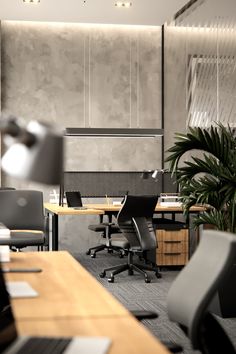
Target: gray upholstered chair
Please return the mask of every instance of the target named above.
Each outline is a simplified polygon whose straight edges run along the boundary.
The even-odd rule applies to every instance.
[[[89,250],[85,253],[91,256],[91,258],[95,258],[97,253],[103,250],[106,250],[110,253],[117,250],[121,259],[125,255],[124,248],[127,248],[128,241],[123,237],[120,230],[118,225],[114,222],[112,222],[112,215],[108,215],[108,222],[104,222],[103,218],[104,216],[100,214],[100,222],[97,224],[90,224],[88,227],[90,230],[100,234],[101,236],[100,240],[100,244],[92,247],[88,249]]]
[[[132,275],[134,270],[135,271],[143,275],[147,284],[151,281],[146,271],[154,271],[157,277],[161,277],[159,269],[154,261],[150,265],[139,262],[140,263],[133,263],[133,256],[137,255],[147,260],[146,253],[152,251],[156,252],[156,248],[157,246],[155,233],[153,228],[152,219],[157,202],[158,196],[138,196],[126,195],[123,205],[117,217],[117,223],[123,235],[128,240],[128,247],[126,250],[128,257],[127,263],[105,269],[100,273],[100,277],[105,277],[107,272],[111,272],[108,281],[113,283],[115,275],[128,270],[128,274]]]
[[[106,249],[110,252],[114,250],[119,251],[121,258],[123,255],[122,247],[125,246],[124,242],[124,238],[118,237],[120,238],[111,239],[111,234],[119,232],[119,228],[116,224],[112,222],[112,214],[108,216],[108,222],[103,222],[103,215],[99,215],[101,221],[97,224],[89,224],[88,229],[101,235],[101,240],[100,244],[93,247],[89,248],[86,254],[91,256],[91,258],[96,258],[96,253]],[[82,199],[80,191],[66,191],[65,193],[68,207],[83,207]]]
[[[171,321],[177,322],[190,339],[193,349],[199,350],[203,353],[212,354],[220,354],[224,353],[231,354],[236,352],[230,340],[217,320],[208,310],[210,304],[222,282],[235,264],[236,254],[236,235],[229,233],[213,230],[202,232],[201,240],[195,252],[188,263],[179,274],[173,283],[168,294],[167,303],[168,315]]]
[[[29,246],[36,246],[41,247],[46,246],[45,226],[45,222],[43,204],[43,193],[39,191],[29,190],[0,190],[0,222],[2,223],[11,230],[10,239],[1,235],[0,241],[0,245],[8,245],[12,248],[18,249]]]

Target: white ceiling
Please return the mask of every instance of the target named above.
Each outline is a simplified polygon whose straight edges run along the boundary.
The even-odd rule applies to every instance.
[[[118,8],[114,5],[116,0],[40,0],[40,4],[28,4],[23,2],[23,0],[0,0],[0,19],[5,20],[49,21],[64,22],[96,23],[113,24],[150,25],[161,25],[170,20],[177,11],[189,1],[187,0],[130,0],[133,5],[129,8]]]
[[[203,26],[211,25],[228,21],[229,22],[235,23],[236,17],[236,0],[209,0],[205,1],[199,0],[195,7],[194,5],[190,10],[185,12],[178,20],[179,25],[194,26],[205,25]]]

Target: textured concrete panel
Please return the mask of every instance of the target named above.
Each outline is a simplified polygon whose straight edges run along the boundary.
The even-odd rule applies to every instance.
[[[137,96],[137,125],[143,127],[149,128],[150,127],[154,127],[161,128],[161,53],[161,31],[157,33],[156,28],[148,31],[140,31],[138,38],[137,44],[138,66],[138,70],[137,87],[138,91]]]
[[[90,42],[90,110],[89,121],[91,126],[96,127],[129,127],[130,123],[130,43],[129,32],[120,27],[109,27],[109,31],[107,28],[97,28],[91,31]]]
[[[3,72],[2,79],[2,88],[3,92],[2,103],[2,111],[24,117],[27,119],[36,119],[56,122],[59,126],[64,127],[69,122],[73,126],[83,125],[84,115],[84,40],[86,29],[82,28],[78,31],[78,27],[71,25],[55,24],[8,22],[3,22],[2,29],[2,68]]]
[[[65,170],[70,171],[137,171],[161,168],[161,138],[114,138],[91,138],[69,137],[65,137],[66,147],[66,157]]]

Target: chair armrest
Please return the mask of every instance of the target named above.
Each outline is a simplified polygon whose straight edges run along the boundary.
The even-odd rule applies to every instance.
[[[149,319],[153,319],[158,318],[158,314],[157,313],[153,311],[143,310],[134,310],[129,312],[134,316],[135,316],[136,319],[140,321],[142,320]]]

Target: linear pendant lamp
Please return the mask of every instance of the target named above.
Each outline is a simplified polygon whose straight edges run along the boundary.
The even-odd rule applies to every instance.
[[[65,132],[65,136],[71,136],[92,137],[152,137],[163,136],[163,129],[159,129],[139,128],[66,128]]]

